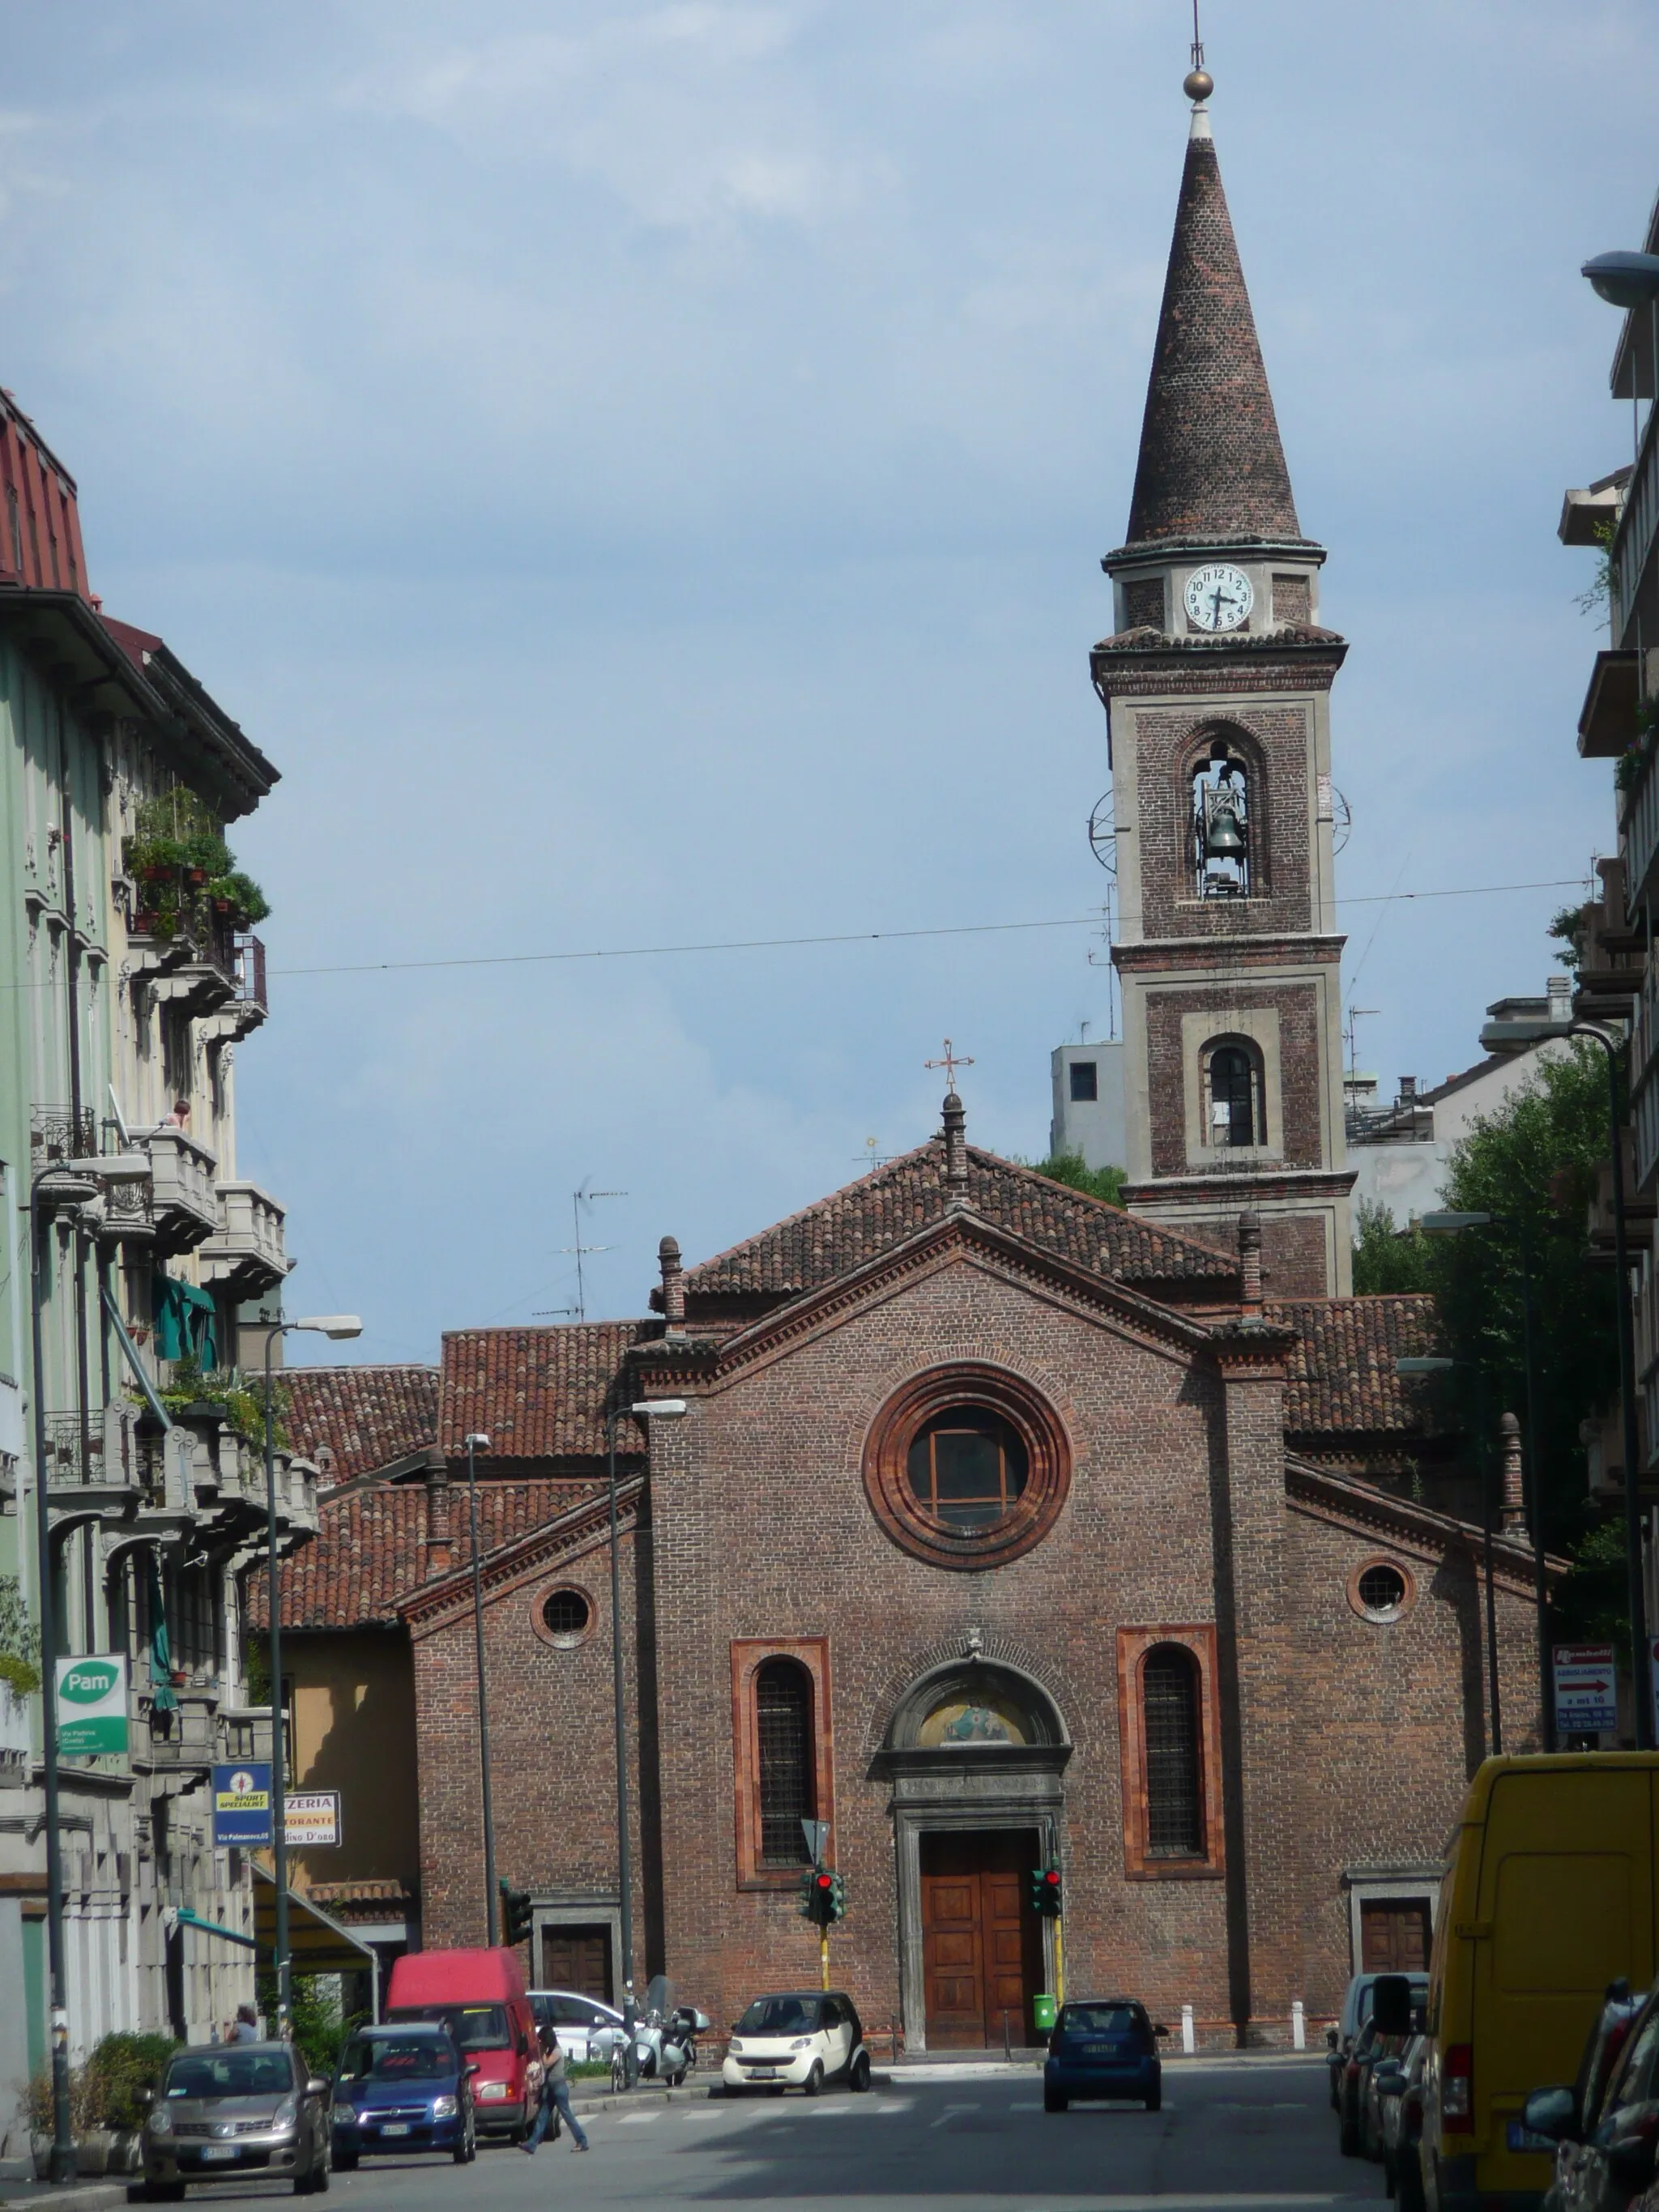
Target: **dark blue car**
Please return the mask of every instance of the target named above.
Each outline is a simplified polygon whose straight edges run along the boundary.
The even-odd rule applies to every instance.
[[[1156,2039],[1168,2031],[1152,2024],[1143,2004],[1129,1999],[1110,1998],[1066,2002],[1061,2008],[1050,2036],[1044,2070],[1044,2110],[1063,2113],[1073,2100],[1121,2100],[1141,2101],[1151,2112],[1161,2106],[1161,2067]]]
[[[355,2030],[343,2047],[333,2085],[333,2165],[349,2172],[365,2154],[448,2151],[456,2164],[468,2163],[477,2155],[471,2067],[462,2058],[445,2027],[437,2024],[403,2022]]]

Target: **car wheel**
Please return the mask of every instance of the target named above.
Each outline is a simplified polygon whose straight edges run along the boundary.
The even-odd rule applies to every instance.
[[[325,2147],[319,2163],[315,2166],[312,2178],[312,2194],[325,2194],[330,2191],[331,2178],[331,2156]]]
[[[1150,2113],[1156,2113],[1161,2111],[1161,2083],[1153,2087],[1144,2101],[1146,2111]]]
[[[854,2057],[849,2071],[848,2084],[851,2090],[856,2093],[867,2092],[871,2087],[871,2065],[867,2051],[860,2049]]]
[[[1043,2110],[1048,2113],[1065,2112],[1068,2110],[1069,2100],[1066,2093],[1045,2086],[1043,2098]]]
[[[820,2094],[823,2081],[823,2069],[821,2063],[815,2061],[803,2085],[803,2093],[805,2096],[815,2098]]]
[[[337,2170],[343,2172],[356,2171],[359,2166],[360,2154],[356,2148],[337,2150],[334,2154],[333,2164]]]

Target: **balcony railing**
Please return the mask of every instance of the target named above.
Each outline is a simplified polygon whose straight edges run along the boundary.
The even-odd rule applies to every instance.
[[[217,1288],[234,1290],[242,1298],[256,1297],[283,1280],[292,1267],[284,1246],[284,1208],[253,1183],[239,1182],[219,1184],[220,1225],[199,1249],[203,1281]]]
[[[147,1140],[152,1169],[152,1206],[157,1237],[170,1251],[191,1249],[212,1235],[219,1226],[219,1206],[214,1178],[217,1156],[179,1130],[162,1128]]]
[[[242,932],[235,934],[234,945],[234,978],[237,999],[265,1012],[269,1008],[266,980],[266,952],[262,940],[252,933]]]
[[[33,1171],[36,1172],[53,1163],[74,1158],[88,1158],[99,1151],[96,1116],[90,1109],[82,1108],[78,1113],[69,1104],[41,1104],[32,1107],[30,1138]]]

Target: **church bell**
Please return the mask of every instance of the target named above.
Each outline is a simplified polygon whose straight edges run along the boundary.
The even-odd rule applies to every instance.
[[[1232,794],[1224,790],[1216,793],[1208,810],[1205,828],[1204,848],[1206,860],[1239,860],[1243,857],[1246,848]]]

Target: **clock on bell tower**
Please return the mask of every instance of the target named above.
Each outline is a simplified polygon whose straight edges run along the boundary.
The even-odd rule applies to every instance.
[[[1345,1294],[1352,1288],[1350,1171],[1346,1164],[1340,1043],[1340,937],[1335,927],[1328,701],[1346,643],[1316,623],[1322,548],[1301,532],[1211,133],[1206,78],[1195,75],[1189,139],[1149,386],[1127,540],[1102,562],[1114,588],[1114,632],[1093,649],[1091,673],[1109,718],[1121,919],[1112,955],[1123,993],[1128,1210],[1230,1246],[1243,1212],[1260,1216],[1265,1291],[1277,1298]]]

